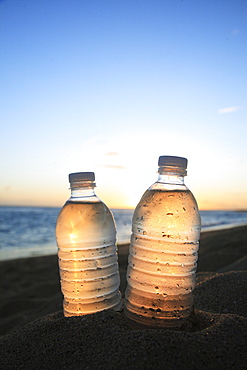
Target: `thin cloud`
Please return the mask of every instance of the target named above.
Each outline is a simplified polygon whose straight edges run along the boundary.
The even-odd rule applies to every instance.
[[[126,169],[126,167],[119,165],[104,165],[102,166],[108,168],[121,169]]]
[[[218,112],[219,114],[232,113],[237,111],[241,109],[240,108],[239,106],[231,106],[233,107],[228,107],[219,109]]]
[[[9,191],[11,190],[12,186],[11,185],[7,185],[4,187],[4,191],[8,192]]]
[[[108,156],[116,156],[120,154],[117,152],[109,152],[103,155]]]

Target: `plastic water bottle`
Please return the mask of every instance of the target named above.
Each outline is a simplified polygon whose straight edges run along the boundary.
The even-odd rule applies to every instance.
[[[56,238],[57,242],[61,284],[61,289],[64,296],[63,308],[64,316],[76,316],[89,314],[111,308],[118,310],[121,306],[121,294],[119,290],[120,281],[118,267],[116,241],[116,228],[114,219],[112,213],[104,203],[96,196],[94,191],[95,183],[95,176],[93,172],[70,173],[69,178],[71,189],[71,196],[61,210],[58,216],[56,227]]]
[[[187,159],[181,157],[161,156],[158,163],[159,167],[159,178],[143,195],[133,214],[131,243],[129,255],[129,261],[127,273],[127,287],[125,295],[125,313],[129,319],[143,326],[176,328],[180,326],[191,313],[193,309],[193,299],[192,292],[194,288],[201,224],[201,220],[196,201],[193,195],[184,183],[184,177],[187,173]]]

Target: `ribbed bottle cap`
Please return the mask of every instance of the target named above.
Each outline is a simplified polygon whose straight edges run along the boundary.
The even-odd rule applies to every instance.
[[[69,182],[71,183],[87,181],[95,181],[95,176],[94,172],[76,172],[78,173],[73,173],[69,174]]]
[[[171,167],[169,166],[180,167],[186,169],[187,167],[187,162],[188,162],[186,158],[173,156],[160,156],[159,158],[158,165],[161,167]]]

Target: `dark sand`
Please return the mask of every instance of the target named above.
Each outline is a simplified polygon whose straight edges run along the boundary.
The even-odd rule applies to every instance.
[[[64,318],[62,314],[62,297],[60,290],[57,260],[57,256],[36,257],[0,262],[1,280],[0,327],[0,348],[1,352],[0,369],[171,369],[247,369],[247,226],[218,231],[202,233],[201,238],[197,279],[197,285],[194,291],[195,312],[184,326],[178,331],[160,329],[156,330],[135,330],[129,326],[123,313],[110,310],[83,317]],[[121,281],[120,289],[124,294],[128,249],[128,245],[119,246],[119,258]]]

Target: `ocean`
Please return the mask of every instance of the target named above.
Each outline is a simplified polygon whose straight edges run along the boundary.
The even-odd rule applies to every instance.
[[[0,209],[0,260],[55,254],[57,250],[55,238],[55,227],[56,221],[60,208],[34,207],[12,207],[2,206]],[[247,224],[247,212],[235,211],[200,211],[202,222],[202,230],[208,230],[231,227],[235,225]],[[119,209],[112,209],[115,219],[117,227],[117,239],[118,245],[128,243],[130,239],[133,210]]]

